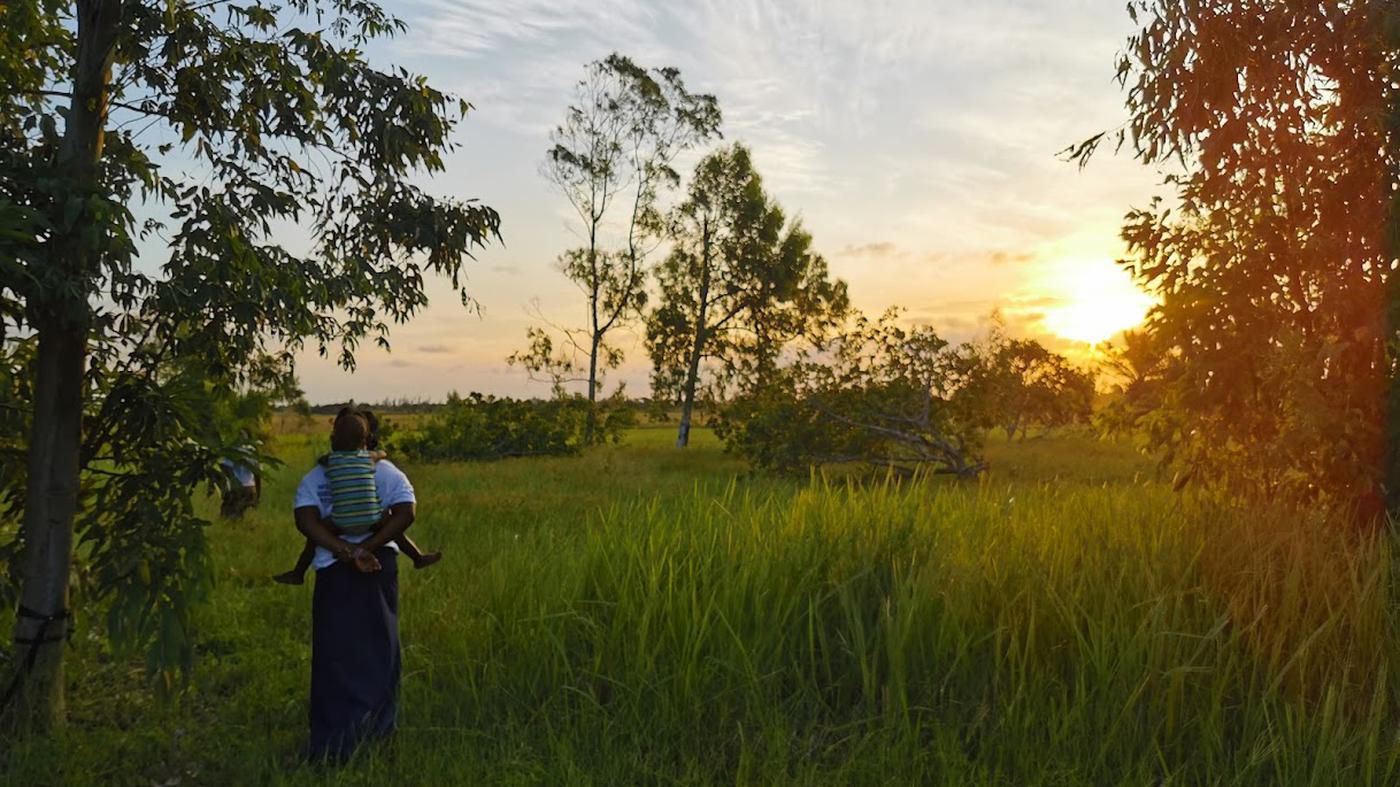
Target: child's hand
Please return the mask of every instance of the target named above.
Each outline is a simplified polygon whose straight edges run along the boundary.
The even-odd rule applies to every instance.
[[[369,451],[372,461],[377,462],[386,459],[388,455],[387,452],[380,450]]]

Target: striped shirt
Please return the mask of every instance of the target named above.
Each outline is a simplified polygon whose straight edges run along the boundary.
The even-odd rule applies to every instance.
[[[367,533],[380,519],[382,512],[375,484],[374,460],[367,450],[352,451],[334,451],[327,455],[325,462],[325,471],[329,482],[332,500],[331,517],[336,530],[343,533]]]

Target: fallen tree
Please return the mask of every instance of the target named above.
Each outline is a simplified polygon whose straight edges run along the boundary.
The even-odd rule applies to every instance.
[[[981,456],[978,402],[965,394],[976,357],[948,343],[929,327],[900,327],[898,311],[890,310],[875,321],[859,316],[848,331],[797,353],[796,361],[777,370],[765,383],[737,397],[722,412],[716,427],[728,450],[765,469],[792,472],[825,465],[859,463],[910,474],[917,472],[973,477],[987,467]]]

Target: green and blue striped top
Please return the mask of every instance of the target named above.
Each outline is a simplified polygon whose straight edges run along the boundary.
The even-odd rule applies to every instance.
[[[332,496],[332,518],[335,529],[343,533],[361,533],[369,531],[379,520],[382,513],[375,483],[374,459],[368,450],[332,451],[325,459],[325,470]]]

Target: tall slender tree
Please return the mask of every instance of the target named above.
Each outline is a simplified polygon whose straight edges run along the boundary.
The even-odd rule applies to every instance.
[[[587,245],[566,251],[560,258],[562,273],[578,286],[585,298],[587,324],[581,329],[554,326],[563,339],[557,345],[545,328],[530,329],[530,347],[507,359],[552,382],[557,392],[567,382],[584,382],[589,403],[585,439],[591,441],[596,433],[598,392],[603,374],[623,362],[623,352],[608,343],[608,335],[642,313],[646,300],[647,259],[661,238],[658,200],[662,192],[680,183],[672,165],[677,155],[719,134],[721,116],[714,96],[688,92],[676,68],[645,69],[617,53],[588,65],[585,78],[576,85],[575,100],[554,133],[543,171],[570,203],[582,226]],[[621,218],[621,242],[606,236],[608,224]]]
[[[62,634],[69,623],[75,533],[83,542],[84,603],[105,602],[112,636],[152,644],[150,664],[158,669],[189,663],[189,603],[204,573],[203,524],[191,506],[196,487],[221,483],[217,459],[233,450],[202,425],[209,386],[237,389],[291,381],[294,356],[308,341],[353,367],[356,345],[367,337],[386,344],[389,323],[409,319],[425,302],[424,277],[442,273],[456,285],[465,254],[497,233],[498,216],[488,207],[430,196],[409,176],[415,171],[441,171],[452,129],[469,107],[404,71],[381,71],[366,64],[360,49],[369,40],[402,32],[405,26],[369,0],[214,3],[183,0],[15,0],[0,8],[0,316],[7,323],[3,379],[29,379],[22,471],[7,467],[5,500],[23,519],[17,537],[0,548],[18,569],[17,673],[6,677],[5,716],[20,727],[47,727],[63,718]],[[164,239],[163,259],[136,261],[139,237]],[[286,225],[306,227],[313,243],[287,243]],[[151,205],[159,218],[138,224],[132,210]]]
[[[712,394],[734,384],[744,386],[773,371],[787,342],[805,333],[817,333],[839,322],[848,306],[845,282],[830,279],[825,259],[811,250],[811,238],[797,222],[787,222],[781,209],[765,193],[747,148],[737,143],[708,155],[698,165],[686,200],[676,209],[672,221],[673,250],[656,272],[661,301],[647,322],[647,344],[653,363],[652,385],[655,395],[671,397],[682,406],[677,447],[688,446],[694,407],[707,371]]]

